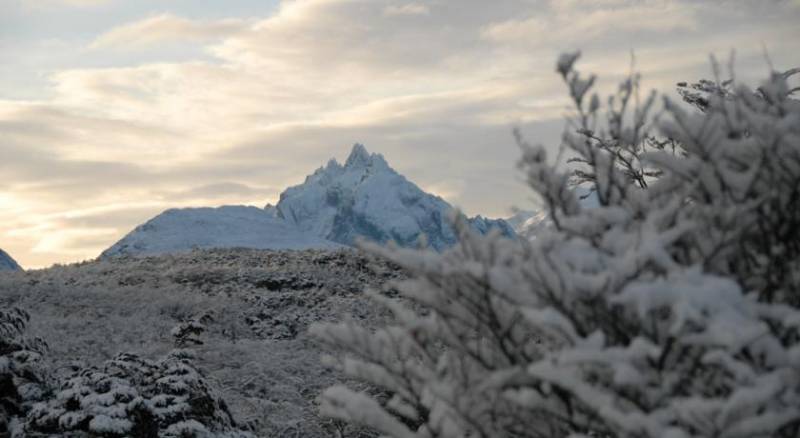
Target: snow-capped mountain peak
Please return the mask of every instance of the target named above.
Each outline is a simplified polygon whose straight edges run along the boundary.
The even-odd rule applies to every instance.
[[[307,178],[304,183],[287,189],[281,195],[277,207],[278,215],[305,231],[326,239],[351,246],[358,237],[381,243],[392,240],[403,246],[413,246],[423,234],[434,249],[441,250],[455,243],[456,237],[448,221],[449,212],[454,208],[441,198],[425,192],[391,168],[382,155],[368,152],[362,144],[355,144],[343,167],[333,160]],[[514,236],[513,230],[504,222],[477,218],[470,221],[478,232],[486,232],[491,228],[499,228],[505,235]]]
[[[362,144],[356,143],[353,147],[345,163],[345,168],[351,169],[356,168],[362,168],[367,167],[378,161],[382,162],[383,164],[387,164],[381,155],[375,154],[370,154]]]
[[[358,238],[379,243],[393,241],[402,246],[416,246],[423,236],[433,249],[442,250],[456,243],[457,238],[449,220],[453,207],[440,197],[425,192],[390,167],[382,155],[368,152],[362,144],[355,144],[343,166],[333,158],[306,178],[303,183],[286,189],[275,206],[268,204],[264,209],[240,206],[225,206],[218,208],[196,208],[168,210],[135,229],[103,253],[101,257],[171,253],[186,251],[195,248],[223,248],[242,247],[268,249],[337,248],[343,245],[353,245]],[[506,236],[515,237],[514,230],[504,221],[478,217],[467,220],[476,232],[485,233],[497,228]]]

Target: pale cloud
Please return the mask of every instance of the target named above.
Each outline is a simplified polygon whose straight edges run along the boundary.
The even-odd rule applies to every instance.
[[[41,6],[56,5],[61,4],[70,6],[87,7],[103,5],[111,3],[114,0],[21,0],[22,4],[26,5],[35,6]]]
[[[119,48],[124,49],[143,49],[161,44],[193,42],[205,42],[231,35],[247,27],[249,21],[240,19],[207,20],[201,21],[188,19],[169,14],[162,14],[117,27],[101,35],[93,41],[90,47],[96,49]]]
[[[394,1],[390,0],[296,0],[283,2],[273,16],[194,21],[175,14],[159,15],[114,28],[95,38],[93,46],[112,54],[124,49],[155,50],[167,42],[202,43],[207,55],[201,60],[61,69],[49,75],[48,99],[27,102],[0,100],[0,246],[29,267],[93,257],[142,221],[169,207],[239,204],[258,205],[276,201],[282,188],[302,182],[304,176],[334,156],[342,160],[353,142],[363,142],[411,179],[465,209],[469,214],[501,215],[530,197],[513,166],[519,154],[510,136],[511,125],[520,125],[529,137],[557,147],[566,105],[563,88],[552,68],[557,52],[578,47],[586,48],[580,68],[602,74],[600,86],[609,90],[628,70],[630,48],[636,52],[637,65],[645,74],[645,84],[669,92],[673,83],[707,74],[707,52],[740,47],[739,63],[748,71],[760,65],[761,40],[768,46],[776,62],[789,62],[797,49],[797,8],[776,3],[760,12],[753,2],[743,2],[743,12],[717,1],[600,0],[596,2],[527,0]]]
[[[109,3],[113,0],[55,0],[61,2],[65,4],[76,6],[95,6]]]
[[[116,0],[17,0],[15,6],[24,11],[49,11],[60,8],[69,8],[84,9],[88,10],[94,8],[111,5]]]
[[[658,0],[647,0],[635,2],[610,0],[591,3],[559,0],[553,0],[551,4],[551,14],[534,15],[524,19],[513,19],[505,22],[493,23],[484,28],[482,33],[484,37],[493,41],[520,44],[535,44],[539,46],[546,46],[554,44],[575,44],[596,38],[617,34],[622,34],[629,38],[633,32],[644,32],[650,34],[662,34],[675,31],[690,31],[697,28],[699,3],[695,3]]]
[[[395,16],[404,16],[425,15],[429,15],[430,11],[429,7],[426,5],[418,3],[407,3],[400,5],[391,5],[387,6],[384,10],[384,15]]]

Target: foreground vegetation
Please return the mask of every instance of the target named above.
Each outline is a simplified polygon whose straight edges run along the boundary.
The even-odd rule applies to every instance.
[[[562,55],[557,66],[576,108],[563,139],[571,158],[567,167],[549,162],[547,148],[530,144],[519,133],[516,138],[524,154],[520,164],[532,189],[543,200],[552,225],[527,245],[476,235],[460,225],[460,246],[443,254],[369,247],[411,272],[398,288],[414,307],[376,296],[376,300],[393,311],[397,321],[375,332],[355,324],[316,325],[312,330],[320,338],[345,352],[330,361],[347,375],[382,388],[392,396],[376,398],[340,384],[324,392],[322,409],[328,416],[369,426],[391,437],[704,437],[797,437],[800,433],[800,106],[787,80],[800,69],[775,73],[756,90],[722,80],[680,85],[684,98],[693,108],[666,98],[657,122],[651,117],[657,96],[641,96],[635,75],[621,84],[618,93],[605,101],[590,92],[595,79],[577,71],[578,53]],[[595,192],[599,206],[584,209],[572,189],[578,183]]]
[[[364,257],[356,251],[265,251],[243,250],[208,250],[161,257],[113,259],[0,276],[0,337],[0,384],[13,395],[4,400],[0,435],[13,424],[23,436],[93,433],[97,436],[207,436],[201,427],[221,436],[234,436],[234,432],[247,432],[259,436],[333,436],[340,431],[356,437],[361,430],[318,417],[315,399],[323,388],[342,379],[319,362],[321,350],[305,333],[310,322],[340,320],[351,317],[373,326],[382,314],[359,294],[365,288],[380,288],[386,280],[401,275],[392,265]],[[180,397],[193,402],[179,406]],[[154,385],[158,381],[168,383],[174,387]],[[182,395],[180,388],[193,391]]]

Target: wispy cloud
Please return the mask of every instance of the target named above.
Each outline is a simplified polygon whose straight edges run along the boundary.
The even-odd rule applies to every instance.
[[[218,20],[192,20],[169,14],[161,14],[117,27],[101,35],[93,41],[90,47],[96,49],[102,48],[141,49],[161,44],[193,42],[193,43],[206,42],[232,35],[248,26],[248,20],[231,18]]]
[[[761,6],[742,0],[739,9],[721,6],[724,2],[603,0],[592,3],[574,0],[472,0],[448,1],[286,0],[271,16],[192,20],[174,12],[150,17],[107,30],[89,41],[95,52],[113,54],[159,50],[163,45],[191,43],[206,50],[204,58],[189,61],[135,62],[110,67],[83,65],[50,72],[44,100],[0,102],[0,245],[27,266],[93,257],[137,224],[166,207],[274,202],[283,186],[300,183],[305,175],[334,156],[342,157],[354,142],[364,142],[412,180],[449,198],[469,212],[496,215],[528,200],[528,192],[513,169],[518,153],[510,138],[510,127],[517,123],[533,138],[556,145],[566,104],[562,87],[553,71],[553,59],[560,50],[585,47],[584,67],[612,78],[599,84],[609,89],[628,69],[630,48],[636,52],[637,66],[646,72],[645,80],[667,91],[675,81],[695,79],[708,72],[706,53],[740,47],[740,67],[759,66],[763,40],[777,63],[793,61],[800,39],[796,25],[800,9],[784,1]]]
[[[395,16],[403,16],[426,15],[430,15],[430,10],[428,6],[424,4],[418,3],[405,3],[407,4],[395,5],[388,5],[384,10],[384,15]]]

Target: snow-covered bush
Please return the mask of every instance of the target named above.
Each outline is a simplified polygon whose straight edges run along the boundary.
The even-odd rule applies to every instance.
[[[74,365],[65,373],[43,359],[47,346],[41,339],[24,336],[30,317],[26,311],[16,308],[0,311],[0,436],[51,436],[154,437],[246,437],[251,436],[238,428],[226,404],[209,382],[192,364],[192,358],[188,350],[176,350],[157,361],[150,361],[132,354],[122,353],[98,367]],[[203,343],[198,339],[203,322],[208,321],[205,314],[175,328],[173,334],[178,345]]]
[[[29,432],[58,436],[83,432],[93,436],[116,437],[128,436],[141,437],[169,437],[250,436],[237,428],[223,400],[217,396],[207,381],[191,364],[190,358],[185,351],[177,350],[157,361],[150,361],[131,354],[122,354],[104,363],[100,369],[89,367],[75,370],[57,389],[53,398],[35,405],[28,414],[26,427]]]
[[[25,333],[30,317],[24,310],[16,308],[5,310],[0,308],[0,436],[5,436],[14,432],[19,424],[20,419],[24,417],[33,402],[38,401],[44,394],[45,382],[41,364],[42,354],[46,349],[46,344],[41,339],[25,337]]]
[[[657,126],[673,147],[642,147],[653,136],[648,127],[652,97],[637,105],[634,78],[622,83],[621,93],[632,98],[609,100],[604,109],[597,95],[589,95],[593,81],[575,71],[576,54],[561,56],[557,69],[567,83],[577,111],[563,139],[577,159],[577,168],[561,169],[550,164],[544,147],[531,145],[517,135],[523,154],[521,165],[529,183],[544,202],[554,225],[532,242],[515,243],[495,236],[478,236],[458,222],[460,245],[444,253],[369,247],[407,269],[413,276],[396,285],[405,300],[370,294],[394,312],[396,322],[375,332],[352,323],[313,326],[313,334],[342,353],[327,360],[346,374],[384,389],[390,396],[381,399],[338,385],[322,394],[322,413],[335,418],[364,424],[392,437],[547,437],[570,436],[621,437],[795,437],[800,435],[800,107],[792,98],[786,74],[773,74],[756,93],[736,85],[724,85],[736,92],[708,95],[705,110],[688,112],[667,98]],[[600,206],[582,209],[571,186],[577,180],[591,185]]]
[[[190,319],[175,326],[170,332],[176,348],[183,348],[192,345],[201,345],[204,343],[200,338],[203,333],[207,330],[207,324],[213,321],[213,317],[210,312],[206,312],[201,315]]]

